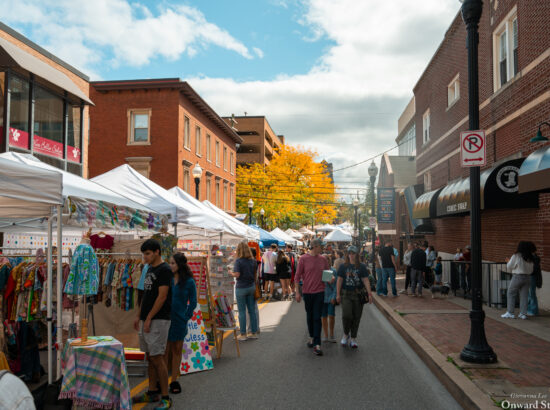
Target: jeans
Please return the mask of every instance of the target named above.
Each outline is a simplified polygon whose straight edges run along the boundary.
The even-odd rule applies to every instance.
[[[536,280],[535,275],[531,274],[531,280],[528,295],[528,303],[527,312],[532,315],[538,315],[539,313],[538,305],[538,301],[536,293]]]
[[[357,336],[363,309],[363,305],[360,301],[359,296],[355,290],[348,290],[344,289],[342,292],[342,321],[345,335],[350,335],[351,331],[351,338],[356,338]]]
[[[411,269],[411,290],[413,295],[416,294],[416,289],[418,286],[418,294],[422,296],[423,282],[423,271],[412,268]]]
[[[407,265],[406,270],[405,286],[404,289],[407,290],[410,285],[411,279],[410,273],[411,271],[411,266],[409,265]]]
[[[310,294],[304,293],[303,296],[305,307],[307,319],[307,324],[310,338],[313,338],[313,345],[321,345],[321,338],[322,322],[321,317],[323,309],[324,301],[324,292]]]
[[[528,295],[529,289],[531,282],[531,275],[527,274],[513,274],[507,293],[507,309],[508,313],[513,314],[515,308],[516,296],[519,292],[520,306],[520,314],[527,315]]]
[[[247,323],[247,309],[250,319],[251,323],[251,327],[252,333],[257,333],[258,329],[258,321],[257,321],[254,295],[255,293],[255,285],[247,288],[236,288],[236,294],[238,309],[239,319],[239,323],[240,331],[242,335],[246,335]]]
[[[376,268],[376,274],[377,278],[376,287],[376,291],[378,295],[382,295],[383,281],[383,277],[382,268]],[[387,291],[386,289],[386,293],[387,295]]]
[[[396,277],[396,273],[394,268],[382,268],[382,273],[383,279],[382,277],[381,291],[383,295],[387,295],[388,294],[387,283],[389,277],[391,285],[392,291],[392,293],[395,297],[397,294],[396,283],[395,279]],[[377,292],[378,294],[378,289]]]

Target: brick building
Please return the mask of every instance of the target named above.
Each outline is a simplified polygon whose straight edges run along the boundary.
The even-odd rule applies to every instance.
[[[197,162],[203,170],[200,185],[200,200],[208,200],[230,213],[235,213],[235,192],[236,146],[243,141],[193,89],[188,83],[175,78],[164,79],[92,82],[90,91],[96,105],[90,111],[92,143],[89,148],[91,177],[104,173],[126,162],[145,176],[167,189],[177,186],[195,196],[195,187],[192,170]]]
[[[274,132],[265,116],[232,116],[230,117],[224,117],[224,121],[232,127],[243,140],[243,142],[240,146],[237,153],[237,164],[243,164],[258,163],[268,165],[272,159],[274,154],[284,143],[284,135],[278,135]]]
[[[534,0],[516,1],[501,0],[485,2],[479,29],[479,72],[480,128],[486,132],[487,165],[482,168],[481,186],[482,212],[482,258],[486,261],[500,262],[513,253],[519,240],[532,240],[537,246],[546,280],[550,279],[550,194],[541,189],[550,187],[548,178],[539,185],[539,191],[522,192],[520,175],[524,165],[533,160],[528,156],[538,149],[546,150],[548,145],[530,142],[535,135],[540,124],[550,118],[550,36],[544,16],[550,15],[550,2]],[[423,185],[425,193],[416,200],[413,216],[417,218],[429,218],[434,228],[434,234],[426,234],[426,239],[444,254],[453,254],[457,247],[463,247],[470,242],[469,193],[468,169],[460,167],[460,151],[459,134],[468,128],[468,84],[466,30],[460,14],[457,14],[438,49],[414,88],[416,139],[416,182]],[[549,306],[550,290],[542,288],[542,298]]]
[[[88,105],[92,103],[89,97],[89,78],[84,74],[4,24],[0,23],[0,152],[11,151],[32,154],[44,162],[77,175],[87,177],[88,157]]]

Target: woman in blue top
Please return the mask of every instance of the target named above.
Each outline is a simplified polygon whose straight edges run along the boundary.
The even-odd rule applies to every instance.
[[[236,296],[238,308],[240,334],[238,339],[242,341],[249,339],[258,339],[258,321],[256,315],[256,301],[254,297],[256,287],[255,284],[255,275],[257,267],[257,263],[252,254],[247,242],[240,242],[237,248],[237,259],[235,262],[232,276],[236,278]],[[251,323],[251,329],[252,333],[247,337],[246,331],[247,329],[247,319],[246,315],[247,309]]]
[[[170,391],[173,395],[181,393],[181,386],[177,380],[180,374],[180,368],[183,343],[187,333],[187,324],[192,316],[197,304],[197,293],[194,279],[191,270],[188,265],[186,256],[182,253],[176,253],[170,259],[170,267],[174,275],[172,283],[171,322],[169,331],[167,347],[165,355],[167,366],[170,367],[169,355],[172,354],[171,363],[171,367],[172,381],[170,385]]]

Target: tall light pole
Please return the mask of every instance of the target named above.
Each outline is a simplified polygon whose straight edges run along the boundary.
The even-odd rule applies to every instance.
[[[199,199],[199,192],[200,182],[202,174],[202,169],[199,164],[200,163],[197,163],[192,170],[192,174],[194,178],[195,184],[195,196],[198,201]]]
[[[470,167],[470,208],[471,230],[471,260],[472,294],[472,306],[470,314],[471,330],[469,342],[463,349],[460,356],[463,361],[474,363],[493,363],[497,361],[497,356],[487,342],[484,327],[485,314],[482,307],[482,290],[481,235],[480,186],[480,167]],[[467,30],[468,70],[469,110],[469,130],[479,130],[479,94],[478,71],[478,44],[479,40],[478,27],[483,7],[482,0],[464,0],[461,11]]]
[[[262,229],[265,229],[265,223],[264,221],[265,211],[262,207],[260,211],[261,219],[261,225]]]
[[[356,198],[354,198],[352,202],[353,203],[354,211],[354,227],[355,241],[355,245],[358,246],[358,210],[359,200]]]
[[[368,173],[370,178],[370,182],[372,194],[371,201],[371,213],[372,217],[375,217],[375,191],[374,186],[378,172],[378,169],[373,160],[368,169]],[[372,269],[372,274],[377,280],[381,279],[376,277],[375,260],[375,242],[376,236],[375,227],[372,227],[372,253],[371,257]]]
[[[252,199],[249,199],[248,203],[249,213],[249,225],[253,224],[252,223],[252,210],[254,206],[254,203]]]

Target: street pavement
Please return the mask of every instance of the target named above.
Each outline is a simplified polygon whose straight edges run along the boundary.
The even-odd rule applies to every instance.
[[[323,344],[324,357],[316,357],[306,345],[307,338],[304,305],[293,302],[271,302],[261,307],[261,334],[259,339],[240,342],[241,355],[239,359],[231,336],[224,341],[222,358],[214,361],[214,370],[184,376],[180,378],[183,390],[181,395],[172,395],[174,408],[179,409],[366,409],[457,409],[461,408],[447,391],[378,310],[373,304],[365,307],[358,338],[359,349],[342,348],[339,344]],[[336,338],[340,339],[342,332],[340,311],[337,307],[336,326]],[[144,379],[131,378],[131,385],[135,386]]]

